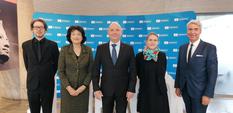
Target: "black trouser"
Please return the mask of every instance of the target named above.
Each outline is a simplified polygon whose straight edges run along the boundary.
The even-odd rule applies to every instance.
[[[54,94],[54,88],[47,88],[45,89],[39,88],[37,89],[32,91],[28,90],[28,97],[29,105],[31,113],[40,113],[40,110],[42,106],[42,109],[43,113],[52,113],[53,98]]]
[[[116,113],[126,113],[127,104],[127,100],[126,96],[105,96],[102,98],[103,108],[103,113],[113,113],[114,101],[116,104]]]

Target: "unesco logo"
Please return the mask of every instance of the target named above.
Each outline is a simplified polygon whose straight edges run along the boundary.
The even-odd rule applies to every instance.
[[[177,42],[175,41],[171,42],[173,41],[168,42],[170,41],[164,41],[165,46],[166,45],[173,44],[177,44]]]
[[[53,21],[53,19],[45,18],[39,18],[47,22],[49,22]]]
[[[94,44],[96,42],[90,41],[86,41],[85,44]]]
[[[122,37],[125,38],[133,38],[135,36],[133,35],[129,35],[123,34]]]
[[[48,33],[48,32],[44,35],[47,36],[53,36],[53,34],[52,33]]]
[[[175,68],[177,67],[177,64],[172,64],[172,67]]]
[[[139,34],[138,37],[140,38],[147,37],[147,34]]]
[[[168,34],[156,34],[160,37],[168,37]]]
[[[169,49],[161,49],[159,50],[166,53],[168,50]]]
[[[167,19],[156,19],[156,23],[169,22],[169,20]]]
[[[75,23],[80,23],[78,24],[83,23],[87,23],[87,21],[75,20],[74,24]]]
[[[62,23],[70,23],[70,20],[58,19],[57,18],[57,22]]]
[[[141,42],[130,41],[130,45],[141,45],[143,43]]]
[[[140,48],[139,47],[138,52],[142,52],[144,50]]]
[[[106,42],[103,41],[98,41],[99,46],[101,44],[108,43],[105,41]]]
[[[92,34],[91,33],[90,37],[95,38],[97,37],[100,38],[102,37],[102,35]]]
[[[49,25],[48,28],[49,29],[61,29],[61,26],[53,26]]]
[[[147,30],[159,30],[161,28],[159,27],[147,27]]]
[[[108,24],[112,24],[110,23],[115,22],[119,23],[119,21],[112,21],[108,20],[107,23]]]
[[[104,22],[102,21],[95,21],[93,20],[92,19],[91,24],[102,24]]]
[[[174,38],[175,37],[186,36],[188,35],[186,34],[173,33]]]
[[[174,22],[183,21],[188,21],[190,19],[186,18],[174,18]]]
[[[69,41],[65,41],[66,44],[70,44],[70,42]]]
[[[83,29],[88,31],[91,30],[95,30],[95,28],[93,28],[83,27]]]
[[[149,20],[139,20],[140,25],[141,24],[146,23],[151,23],[153,21]]]
[[[172,60],[176,60],[178,58],[176,57],[172,56],[174,57],[171,56],[169,57],[167,57],[167,59]]]
[[[109,28],[104,28],[100,27],[99,30],[100,31],[107,31],[108,29]]]
[[[61,33],[57,33],[57,36],[60,37],[66,36],[66,34]]]
[[[134,21],[128,21],[124,20],[123,23],[124,24],[132,24],[136,22]]]
[[[165,31],[166,30],[173,29],[178,29],[178,26],[164,26]]]
[[[175,48],[171,51],[176,52],[178,52],[180,50]]]
[[[131,27],[130,30],[133,31],[138,30],[142,30],[142,28]]]

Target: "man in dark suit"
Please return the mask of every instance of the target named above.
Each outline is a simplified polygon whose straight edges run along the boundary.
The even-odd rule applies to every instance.
[[[95,58],[92,78],[94,93],[95,97],[100,100],[102,99],[103,107],[103,113],[113,113],[113,108],[115,102],[116,104],[116,113],[124,113],[126,112],[127,102],[128,101],[132,98],[135,92],[136,78],[136,69],[134,53],[133,48],[130,46],[121,42],[120,40],[122,33],[122,29],[120,25],[116,22],[112,22],[109,27],[108,32],[109,38],[110,36],[110,41],[107,43],[98,46]],[[102,72],[101,81],[100,80],[100,71],[102,68]],[[101,85],[99,85],[99,80],[100,82]]]
[[[29,105],[31,113],[40,113],[40,109],[42,105],[42,107],[43,113],[51,113],[52,111],[52,107],[54,91],[54,77],[56,73],[57,70],[59,51],[56,43],[45,38],[44,35],[47,30],[47,25],[44,20],[40,19],[36,19],[38,20],[33,20],[31,23],[31,29],[35,37],[34,38],[23,43],[22,47],[23,49],[23,55],[26,71],[27,69],[27,90]]]
[[[196,20],[191,20],[187,25],[187,35],[189,38],[190,43],[182,45],[179,50],[179,55],[177,68],[176,75],[175,85],[176,91],[177,96],[182,96],[185,103],[186,111],[188,113],[206,113],[207,107],[210,102],[210,99],[213,98],[214,94],[214,90],[218,72],[218,64],[217,60],[216,47],[213,45],[209,43],[203,41],[199,38],[201,33],[201,25],[200,21]]]

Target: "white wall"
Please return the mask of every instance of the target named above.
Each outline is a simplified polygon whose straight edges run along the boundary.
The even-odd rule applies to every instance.
[[[190,10],[194,11],[198,13],[203,13],[224,12],[233,12],[233,0],[54,0],[33,0],[35,11],[40,12],[46,12],[64,14],[70,14],[91,15],[127,15],[148,14],[165,13],[169,12],[190,11]]]

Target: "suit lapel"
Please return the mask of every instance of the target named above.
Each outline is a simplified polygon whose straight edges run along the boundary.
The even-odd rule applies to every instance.
[[[105,50],[107,50],[106,53],[107,51],[106,55],[107,53],[106,58],[107,56],[106,60],[110,60],[107,62],[112,62],[110,63],[114,66],[111,55],[110,51],[109,42],[107,43],[106,44],[104,47]]]
[[[120,45],[119,54],[117,58],[116,64],[114,65],[117,65],[120,60],[120,57],[121,59],[124,52],[124,48],[125,46],[122,42]]]
[[[35,58],[35,61],[39,62],[37,56],[36,57],[36,52],[34,48],[33,42],[33,38],[30,43],[28,44],[30,44],[28,48],[29,48],[29,51],[31,51],[33,58],[34,60]]]
[[[73,45],[71,43],[69,46],[68,53],[71,57],[72,61],[76,61],[75,62],[77,65],[78,61],[76,57],[76,55],[73,49]]]
[[[198,46],[194,52],[192,56],[191,61],[197,54],[197,52],[198,54],[200,50],[203,50],[204,44],[205,43],[201,40]]]
[[[42,54],[41,59],[42,60],[40,60],[41,62],[46,54],[44,53],[48,52],[49,43],[47,39],[45,37],[44,42],[44,46],[42,46],[43,48],[42,47],[42,51],[41,56]]]
[[[186,44],[184,50],[184,56],[183,54],[184,58],[183,58],[187,64],[187,57],[188,45],[190,44]]]
[[[81,47],[81,51],[80,55],[78,59],[78,62],[82,61],[83,57],[84,59],[87,53],[88,53],[85,47],[84,46],[83,44]]]

